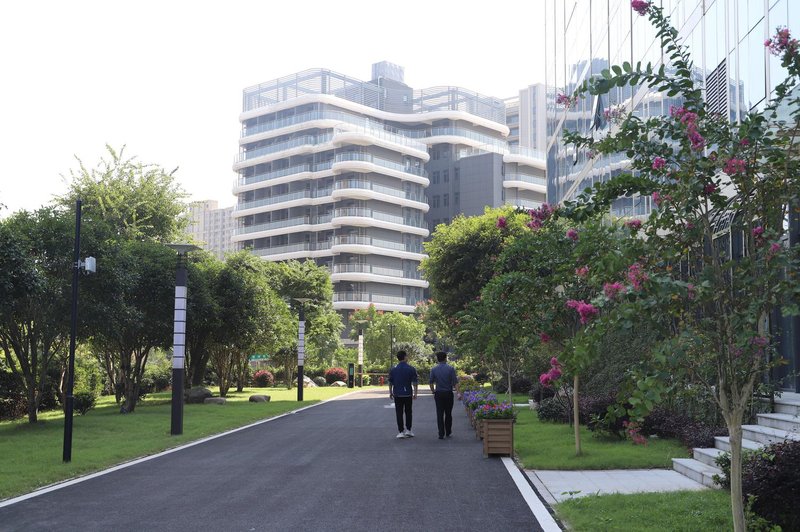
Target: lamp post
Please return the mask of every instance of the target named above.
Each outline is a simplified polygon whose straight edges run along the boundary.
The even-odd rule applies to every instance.
[[[394,354],[394,340],[395,342],[394,333],[394,329],[395,325],[393,324],[389,324],[390,332],[390,350],[389,363],[389,367],[388,371],[391,372],[392,357]]]
[[[363,325],[369,321],[367,320],[355,320],[359,327],[358,344],[358,359],[357,359],[359,378],[359,387],[363,387],[363,354],[364,356],[363,347],[364,338],[363,333]]]
[[[184,399],[183,395],[184,383],[185,353],[186,315],[187,303],[187,281],[186,254],[190,251],[201,249],[191,244],[167,244],[167,246],[177,252],[176,284],[175,289],[174,312],[174,326],[172,368],[171,431],[171,435],[181,435],[183,430],[183,407]]]
[[[74,365],[76,344],[78,301],[78,289],[79,275],[81,268],[88,272],[92,273],[96,271],[96,263],[94,257],[87,257],[86,262],[80,261],[80,240],[82,205],[82,200],[76,199],[76,213],[72,289],[70,335],[67,380],[65,394],[65,416],[62,460],[66,463],[71,462],[74,400],[73,392],[74,386]]]
[[[303,402],[304,378],[303,372],[304,368],[304,357],[305,351],[304,347],[305,327],[305,323],[304,306],[306,302],[311,301],[311,298],[294,298],[299,304],[299,317],[298,340],[297,352],[298,358],[298,379],[297,402]]]

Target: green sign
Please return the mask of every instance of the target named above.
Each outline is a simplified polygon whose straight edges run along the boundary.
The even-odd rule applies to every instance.
[[[271,357],[267,354],[253,354],[255,355],[251,355],[248,357],[250,361],[267,360]]]

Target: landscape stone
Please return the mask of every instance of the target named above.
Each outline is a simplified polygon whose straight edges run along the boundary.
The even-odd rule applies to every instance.
[[[251,395],[249,398],[249,402],[269,402],[271,398],[267,395]]]
[[[336,387],[346,387],[347,385],[345,382],[341,381],[335,381],[329,386]]]
[[[206,398],[209,398],[213,396],[212,392],[208,388],[202,387],[193,387],[185,393],[185,402],[189,404],[202,404]]]
[[[226,399],[222,397],[208,397],[204,399],[203,403],[206,404],[218,404],[222,405],[226,403]]]

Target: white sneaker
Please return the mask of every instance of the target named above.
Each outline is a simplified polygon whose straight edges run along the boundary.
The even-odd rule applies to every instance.
[[[396,437],[398,439],[403,439],[407,437],[407,436],[404,430],[403,432],[399,432]]]
[[[408,429],[407,429],[402,433],[406,436],[404,437],[414,437],[415,435],[412,430]]]

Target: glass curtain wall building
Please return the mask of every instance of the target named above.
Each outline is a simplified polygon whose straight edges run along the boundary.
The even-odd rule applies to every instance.
[[[622,108],[643,117],[668,114],[670,106],[681,103],[645,86],[618,88],[609,95],[584,99],[569,110],[555,104],[556,93],[569,94],[588,77],[600,75],[602,70],[626,62],[659,65],[665,60],[654,30],[647,19],[634,13],[628,0],[546,0],[547,167],[549,200],[555,203],[571,200],[586,188],[603,181],[629,166],[624,156],[602,157],[575,151],[563,143],[563,130],[576,130],[585,135],[604,135],[610,126],[616,109]],[[761,109],[767,104],[769,91],[786,77],[777,57],[769,55],[764,44],[777,26],[800,28],[800,0],[652,0],[662,7],[690,51],[694,65],[694,76],[701,85],[707,102],[713,110],[735,122],[752,109]],[[645,216],[651,211],[650,197],[619,198],[611,210],[618,216]],[[797,322],[784,329],[783,353],[797,367]]]
[[[445,223],[460,213],[480,214],[486,205],[497,206],[504,204],[507,190],[531,203],[545,201],[544,159],[508,146],[505,104],[500,100],[458,87],[435,87],[416,91],[404,83],[402,67],[384,62],[373,65],[372,81],[363,81],[325,69],[308,70],[244,89],[240,149],[233,166],[238,175],[233,191],[237,198],[233,242],[268,260],[313,259],[330,269],[334,286],[334,306],[346,320],[352,310],[374,305],[379,310],[412,313],[427,286],[417,267],[424,256],[422,244],[437,223]],[[503,182],[508,168],[519,182]]]

